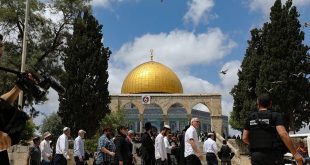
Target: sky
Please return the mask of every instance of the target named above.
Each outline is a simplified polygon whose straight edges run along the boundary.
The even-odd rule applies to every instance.
[[[250,38],[250,30],[256,27],[261,27],[263,23],[269,21],[269,16],[270,8],[274,2],[273,0],[182,0],[93,0],[91,4],[93,8],[93,14],[103,26],[102,32],[104,37],[103,42],[105,47],[109,47],[112,51],[109,63],[109,88],[110,94],[120,94],[122,83],[128,73],[134,68],[140,64],[150,60],[150,50],[153,49],[154,61],[162,63],[172,69],[178,76],[183,86],[184,93],[189,94],[206,93],[220,93],[222,96],[222,110],[224,115],[228,115],[232,111],[233,99],[229,93],[233,86],[238,83],[238,79],[237,72],[242,62],[247,46],[247,42]],[[306,22],[310,22],[310,0],[296,0],[292,3],[296,5],[300,15],[299,19],[302,26]],[[50,90],[49,97],[49,101],[44,104],[39,106],[43,111],[47,115],[58,110],[58,98],[55,91]],[[310,27],[303,27],[302,29],[305,33],[305,44],[310,45]],[[221,70],[228,70],[226,75],[219,74]],[[39,124],[43,117],[39,117],[36,121]],[[203,110],[207,109],[205,107],[198,105]]]

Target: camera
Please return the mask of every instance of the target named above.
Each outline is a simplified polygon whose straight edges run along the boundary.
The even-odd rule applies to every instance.
[[[27,93],[29,93],[36,99],[41,99],[46,95],[46,91],[51,87],[52,88],[60,94],[61,94],[65,92],[65,88],[53,77],[45,74],[42,75],[38,73],[21,73],[18,76],[16,83],[21,89]]]
[[[26,93],[27,93],[31,94],[34,98],[38,100],[43,98],[46,94],[46,92],[50,87],[52,88],[60,94],[64,93],[65,92],[65,88],[53,77],[48,75],[43,72],[20,72],[6,68],[0,67],[0,70],[16,74],[17,76],[16,84]]]

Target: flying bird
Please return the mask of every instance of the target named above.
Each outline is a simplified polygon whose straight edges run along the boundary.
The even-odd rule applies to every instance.
[[[278,84],[284,82],[282,81],[274,81],[270,83],[274,84]]]
[[[249,87],[248,90],[250,93],[251,91],[253,88],[254,87]]]
[[[268,93],[272,93],[270,92],[274,89],[273,88],[267,89],[268,88],[264,88]]]
[[[297,74],[290,74],[296,77],[298,77],[302,75],[304,73],[300,72]]]
[[[224,70],[223,69],[220,73],[224,75],[227,73],[228,69]]]

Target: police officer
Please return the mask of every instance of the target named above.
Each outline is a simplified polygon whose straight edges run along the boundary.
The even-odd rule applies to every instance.
[[[289,136],[284,126],[284,122],[282,116],[278,113],[270,110],[272,104],[271,100],[269,96],[264,94],[257,98],[258,111],[251,113],[246,122],[243,132],[243,137],[242,139],[244,143],[249,144],[250,148],[251,156],[251,161],[252,165],[283,165],[283,153],[281,147],[286,147],[293,155],[298,164],[301,165],[303,160],[301,156],[297,153]]]

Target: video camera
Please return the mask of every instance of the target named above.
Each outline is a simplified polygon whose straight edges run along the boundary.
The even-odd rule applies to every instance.
[[[13,70],[1,67],[0,66],[0,70],[16,74],[18,78],[17,79],[16,83],[25,93],[29,93],[36,99],[42,99],[45,95],[47,90],[51,87],[55,90],[60,94],[64,93],[65,92],[65,88],[53,77],[46,74],[40,71],[36,73],[34,72],[20,72]]]

